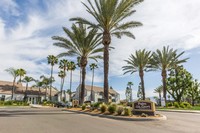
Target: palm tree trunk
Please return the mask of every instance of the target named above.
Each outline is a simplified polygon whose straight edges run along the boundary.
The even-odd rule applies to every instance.
[[[42,103],[41,102],[40,94],[41,92],[41,88],[39,87],[38,100],[38,104]]]
[[[143,71],[140,71],[140,75],[139,73],[141,81],[142,92],[143,98],[141,99],[145,100],[145,92],[144,81],[144,77],[143,79],[144,74]]]
[[[93,101],[93,97],[92,93],[93,91],[93,87],[94,75],[94,70],[93,68],[92,79],[91,92],[91,101]]]
[[[13,82],[12,91],[11,100],[13,100],[14,91],[15,87],[15,82],[16,78],[15,76]]]
[[[52,90],[52,78],[53,70],[53,66],[52,64],[51,71],[51,76],[50,89],[50,102],[52,98],[51,92]]]
[[[85,93],[84,95],[85,91],[85,82],[86,68],[84,67],[82,67],[82,78],[81,91],[81,99],[80,104],[83,104],[84,101],[84,97]]]
[[[79,98],[79,103],[81,103],[81,90],[79,86],[78,90],[78,94],[79,92],[78,97],[79,95],[78,100]],[[82,68],[80,66],[80,83],[79,83],[81,86],[82,79],[81,81],[82,75]]]
[[[105,103],[108,103],[109,101],[109,84],[108,80],[109,66],[109,45],[104,45],[104,99]]]
[[[70,96],[69,101],[71,102],[72,101],[71,96],[72,90],[71,92],[72,82],[72,71],[71,69],[70,78]]]
[[[26,88],[24,97],[24,101],[27,102],[27,93],[28,85],[28,81],[26,84]]]
[[[104,99],[105,103],[108,103],[109,101],[109,84],[108,80],[109,66],[109,45],[111,42],[111,37],[109,32],[108,31],[104,31],[103,34],[103,42],[102,40],[104,47],[104,58],[103,56],[104,60]]]
[[[163,88],[163,96],[165,99],[165,104],[166,102],[166,89],[167,91],[166,86],[166,78],[167,74],[166,76],[166,70],[162,70],[162,74]]]
[[[60,90],[61,96],[60,94],[60,99],[62,102],[62,96],[63,84],[63,78],[61,78],[61,86]]]
[[[159,105],[161,105],[161,93],[159,91]]]
[[[48,100],[46,99],[47,95],[47,85],[45,88],[45,100]]]

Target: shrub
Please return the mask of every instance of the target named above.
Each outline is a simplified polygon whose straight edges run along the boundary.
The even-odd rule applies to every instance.
[[[125,116],[129,116],[133,113],[131,113],[131,109],[129,108],[124,108],[124,114]]]
[[[132,107],[133,105],[133,103],[132,102],[128,102],[127,105],[128,106]]]
[[[186,107],[182,102],[180,105],[181,108],[186,108]]]
[[[148,114],[143,113],[139,116],[144,117],[148,117]]]
[[[86,109],[86,105],[84,103],[82,106],[82,110],[85,110]]]
[[[97,102],[93,104],[92,103],[92,108],[93,106],[96,110],[100,105],[101,104],[103,103],[101,102]]]
[[[181,107],[180,106],[178,102],[174,102],[174,106],[177,108]]]
[[[169,102],[166,104],[166,107],[172,107],[173,105],[173,103]]]
[[[107,109],[107,105],[103,104],[101,104],[100,109],[103,114]]]
[[[109,105],[108,109],[109,113],[113,114],[114,113],[115,113],[117,109],[117,105],[115,104],[111,104],[113,105]]]
[[[121,115],[124,109],[122,106],[119,106],[117,109],[117,114],[120,115]]]
[[[182,105],[183,103],[186,108],[191,108],[192,107],[190,103],[186,102],[182,102]]]
[[[13,101],[6,101],[5,100],[4,105],[12,105],[13,103]]]

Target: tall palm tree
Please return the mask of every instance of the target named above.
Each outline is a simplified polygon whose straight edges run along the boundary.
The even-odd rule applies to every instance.
[[[130,89],[131,91],[131,98],[130,96],[131,102],[133,101],[132,94],[132,88],[133,82],[128,82],[127,85]]]
[[[32,77],[26,76],[25,76],[23,80],[21,81],[25,83],[26,83],[26,88],[24,96],[24,101],[27,101],[27,94],[28,86],[29,82],[35,81]]]
[[[11,100],[13,100],[13,97],[15,89],[15,83],[16,79],[19,75],[18,74],[17,69],[11,68],[9,68],[5,70],[7,72],[11,75],[13,76],[13,80],[12,91]]]
[[[48,63],[49,64],[51,65],[51,75],[50,79],[52,79],[53,71],[53,66],[58,63],[58,58],[57,57],[53,55],[50,55],[47,57]],[[51,97],[52,97],[51,93],[52,89],[51,90],[52,86],[52,82],[50,82],[50,100],[51,102]]]
[[[76,69],[76,65],[73,61],[69,61],[71,62],[68,62],[67,68],[69,72],[70,70],[70,92],[71,92],[72,92],[72,88],[71,90],[72,86],[72,72]],[[71,98],[71,93],[70,94],[70,95],[69,101],[73,100]]]
[[[38,95],[38,104],[42,103],[41,102],[41,88],[43,87],[44,83],[43,82],[39,80],[35,80],[35,84],[31,87],[38,87],[39,90]]]
[[[65,49],[68,51],[59,54],[58,57],[69,56],[81,57],[80,58],[80,66],[82,70],[82,74],[81,93],[81,101],[80,103],[82,104],[84,99],[85,85],[86,68],[88,61],[88,59],[92,59],[96,61],[99,57],[100,59],[103,57],[97,54],[103,51],[103,48],[99,47],[101,39],[101,37],[99,36],[97,36],[97,30],[95,29],[89,30],[87,33],[86,26],[79,24],[79,26],[76,26],[74,23],[72,26],[72,31],[66,28],[63,28],[64,32],[65,32],[68,38],[61,37],[57,36],[51,37],[59,42],[54,43],[54,45]]]
[[[93,89],[94,75],[94,71],[97,67],[98,68],[97,64],[93,63],[91,64],[90,65],[90,70],[92,70],[92,79],[91,92],[91,101],[93,101],[93,94],[92,96]]]
[[[61,94],[61,102],[62,100],[62,95],[63,91],[64,81],[66,75],[66,71],[65,73],[62,69],[58,74],[58,75],[61,79],[61,86],[60,90]]]
[[[104,99],[107,104],[109,100],[109,85],[108,81],[109,65],[109,46],[111,42],[111,37],[112,35],[118,37],[116,38],[120,38],[124,35],[128,37],[135,38],[133,34],[129,31],[129,29],[140,26],[142,26],[143,25],[139,22],[131,21],[125,22],[123,21],[136,12],[133,8],[136,4],[138,4],[144,0],[120,0],[122,1],[116,0],[95,0],[94,2],[94,6],[91,0],[88,0],[88,5],[84,3],[83,4],[86,8],[88,13],[97,21],[95,22],[91,22],[87,20],[84,18],[79,17],[70,19],[72,21],[76,21],[79,23],[87,24],[90,28],[94,28],[99,30],[101,35],[103,35],[102,44],[103,42],[104,48]]]
[[[163,91],[163,86],[161,84],[160,86],[155,89],[154,88],[154,93],[158,93],[159,95],[159,105],[161,105],[161,94]]]
[[[152,57],[152,55],[150,51],[146,51],[145,49],[141,50],[137,50],[135,53],[135,55],[131,54],[128,60],[125,60],[125,61],[127,64],[127,66],[124,66],[122,67],[125,72],[124,74],[129,73],[133,74],[133,73],[138,71],[139,73],[139,74],[141,81],[142,92],[143,100],[145,100],[145,93],[144,80],[143,76],[144,78],[144,71],[148,71],[151,69],[148,69],[151,57]]]
[[[17,69],[17,72],[19,76],[19,81],[17,82],[21,83],[22,81],[22,79],[21,78],[25,76],[26,72],[24,69],[20,68],[21,69]]]
[[[184,52],[184,51],[179,54],[177,54],[177,50],[172,49],[174,48],[169,48],[169,46],[165,47],[165,45],[162,50],[157,49],[156,52],[153,53],[153,57],[151,61],[151,65],[153,65],[150,67],[161,70],[161,73],[163,85],[163,96],[165,99],[165,103],[166,101],[166,94],[167,89],[166,82],[167,74],[167,70],[168,70],[173,67],[179,64],[186,62],[188,58],[180,59],[179,59],[182,54],[183,56]]]

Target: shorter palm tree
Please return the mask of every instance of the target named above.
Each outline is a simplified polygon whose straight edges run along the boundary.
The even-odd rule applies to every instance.
[[[180,56],[184,54],[184,51],[179,54],[177,54],[177,50],[172,49],[174,48],[169,48],[169,46],[165,47],[165,45],[162,50],[157,49],[156,52],[153,53],[153,56],[151,60],[151,66],[152,68],[161,70],[162,81],[163,85],[163,96],[165,99],[165,103],[166,101],[167,87],[166,83],[167,75],[167,70],[168,70],[173,67],[182,63],[186,62],[189,59],[187,58],[179,60]]]
[[[92,96],[93,89],[94,75],[94,69],[98,68],[97,64],[93,63],[91,64],[90,65],[90,70],[92,70],[92,79],[91,92],[91,101],[93,101],[93,94]]]
[[[70,92],[71,92],[72,92],[71,87],[72,89],[72,72],[76,69],[76,65],[73,61],[69,61],[71,62],[68,62],[67,68],[70,72]],[[71,98],[71,93],[70,94],[70,95],[69,101],[73,100]]]
[[[133,101],[132,94],[132,88],[133,82],[128,82],[127,85],[130,89],[131,90],[130,99],[131,103]]]
[[[144,71],[150,71],[150,69],[148,69],[150,64],[150,60],[152,56],[151,52],[150,51],[146,51],[144,48],[143,50],[139,50],[135,52],[135,55],[131,54],[129,59],[124,61],[127,63],[127,66],[124,66],[122,67],[125,72],[124,74],[129,73],[133,74],[133,73],[138,71],[139,73],[139,74],[141,81],[142,92],[143,100],[145,100],[145,95],[144,78]]]
[[[49,64],[51,65],[51,75],[50,79],[53,79],[53,75],[52,77],[53,73],[53,66],[58,63],[58,58],[57,57],[53,55],[50,55],[47,57],[48,63]],[[52,89],[51,90],[52,86],[52,80],[50,83],[50,100],[51,102],[51,97],[52,97],[51,93]]]
[[[62,100],[62,96],[64,83],[64,79],[66,75],[66,73],[65,72],[61,70],[58,74],[58,75],[61,79],[61,86],[60,90],[61,94],[61,102]]]
[[[41,88],[43,87],[44,83],[42,81],[36,80],[35,81],[35,85],[31,86],[33,87],[37,87],[39,89],[38,96],[38,104],[42,103],[41,102]]]
[[[17,69],[11,68],[9,68],[5,70],[7,72],[11,75],[13,76],[13,82],[12,91],[11,100],[13,100],[13,97],[15,89],[15,83],[16,79],[19,75],[18,74]]]
[[[22,81],[22,79],[21,78],[25,76],[26,72],[24,69],[20,68],[21,69],[17,69],[17,72],[19,76],[19,81],[17,82],[21,83]]]
[[[158,93],[159,95],[159,105],[161,105],[161,94],[163,91],[163,86],[161,84],[160,86],[155,89],[154,88],[154,93]]]
[[[42,80],[44,88],[45,88],[45,100],[48,100],[46,99],[47,97],[47,91],[48,87],[51,83],[52,82],[56,81],[54,79],[54,78],[49,77],[51,78],[49,78],[43,75],[41,76],[40,77],[41,81]]]
[[[32,77],[26,76],[25,76],[23,80],[21,81],[25,83],[26,83],[26,88],[24,96],[24,101],[27,101],[27,94],[28,86],[29,82],[35,81]]]

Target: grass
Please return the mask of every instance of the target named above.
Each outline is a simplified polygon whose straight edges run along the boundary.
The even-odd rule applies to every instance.
[[[155,109],[160,110],[196,110],[200,111],[200,106],[194,106],[191,108],[182,108],[168,107],[158,107]]]

